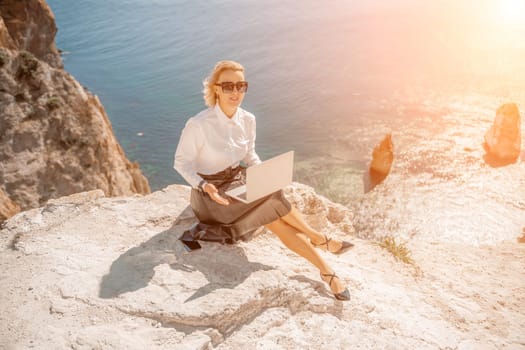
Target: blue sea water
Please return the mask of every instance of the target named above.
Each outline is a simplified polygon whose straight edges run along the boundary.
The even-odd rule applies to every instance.
[[[291,149],[296,150],[296,180],[315,186],[322,194],[345,193],[349,199],[363,188],[360,181],[373,147],[386,132],[392,132],[397,146],[411,134],[422,140],[429,134],[403,128],[410,122],[418,128],[432,130],[447,126],[440,123],[446,111],[433,102],[445,96],[479,94],[506,99],[525,81],[524,48],[507,39],[504,55],[495,40],[485,42],[479,39],[492,30],[482,16],[476,22],[466,15],[476,3],[467,0],[460,5],[448,0],[436,4],[407,0],[389,2],[337,0],[326,2],[312,0],[296,1],[215,0],[211,1],[136,0],[114,1],[93,0],[81,1],[47,0],[56,18],[58,30],[56,41],[63,54],[65,69],[100,98],[112,123],[116,136],[130,159],[139,162],[153,189],[184,181],[173,169],[173,155],[182,129],[187,119],[205,108],[201,94],[202,82],[217,60],[235,59],[245,66],[250,88],[242,106],[256,115],[258,128],[256,145],[259,155],[264,159]]]

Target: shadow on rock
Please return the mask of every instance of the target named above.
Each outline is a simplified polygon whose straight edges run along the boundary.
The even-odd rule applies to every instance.
[[[168,264],[172,269],[187,272],[198,271],[204,275],[208,282],[188,298],[185,302],[201,297],[219,288],[234,288],[248,278],[253,272],[261,270],[273,270],[273,267],[248,261],[243,249],[235,245],[224,245],[217,243],[202,242],[202,249],[186,252],[179,238],[183,232],[196,222],[193,214],[188,215],[188,209],[191,214],[190,206],[178,217],[171,228],[158,234],[136,247],[130,249],[120,256],[112,263],[109,273],[102,278],[99,294],[101,298],[114,298],[124,293],[136,291],[147,286],[155,274],[154,268],[161,264]]]

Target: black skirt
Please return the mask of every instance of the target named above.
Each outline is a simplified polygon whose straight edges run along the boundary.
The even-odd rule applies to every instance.
[[[199,222],[190,229],[185,231],[181,239],[186,240],[201,240],[232,244],[239,240],[247,241],[251,239],[256,231],[264,225],[272,222],[289,213],[291,209],[291,203],[285,198],[282,190],[273,193],[250,203],[244,203],[224,193],[230,189],[246,183],[246,167],[239,166],[235,168],[229,167],[222,171],[211,175],[199,174],[203,179],[212,184],[218,189],[220,195],[228,199],[230,205],[222,205],[212,200],[208,194],[199,189],[192,188],[191,193],[190,204]]]

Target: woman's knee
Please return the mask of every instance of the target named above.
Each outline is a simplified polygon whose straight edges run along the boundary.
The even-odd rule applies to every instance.
[[[283,223],[282,219],[279,218],[272,222],[265,225],[264,226],[271,231],[275,233],[279,230],[280,227],[282,227],[282,223]]]
[[[289,225],[283,220],[280,218],[264,226],[275,234],[280,237],[283,236],[288,236],[291,234],[297,234],[298,232],[296,229]]]

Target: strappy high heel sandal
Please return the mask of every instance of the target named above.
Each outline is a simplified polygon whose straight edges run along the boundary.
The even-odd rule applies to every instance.
[[[336,251],[330,251],[329,248],[329,243],[332,239],[333,238],[329,238],[325,235],[324,234],[325,240],[325,241],[319,244],[312,243],[315,247],[319,247],[325,245],[326,245],[326,250],[332,253],[333,254],[339,255],[344,253],[350,249],[354,247],[354,244],[346,241],[342,241],[342,245],[341,248]]]
[[[341,292],[337,293],[332,292],[335,298],[339,300],[344,301],[350,300],[350,294],[348,288],[345,288],[345,290]],[[331,290],[331,285],[334,278],[340,278],[334,273],[336,272],[334,272],[330,274],[326,274],[320,273],[321,277],[322,280],[323,278],[323,276],[331,277],[329,282],[328,283]]]

